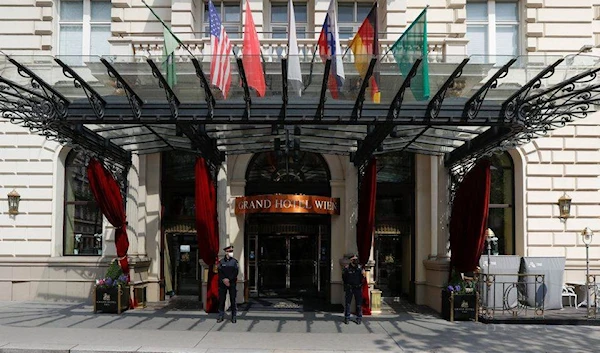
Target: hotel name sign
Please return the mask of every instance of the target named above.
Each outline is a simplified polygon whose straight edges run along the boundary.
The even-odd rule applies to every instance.
[[[290,195],[276,194],[274,195],[262,195],[243,197],[237,197],[235,201],[235,214],[268,213],[296,213],[340,215],[340,199],[320,196],[296,195]]]

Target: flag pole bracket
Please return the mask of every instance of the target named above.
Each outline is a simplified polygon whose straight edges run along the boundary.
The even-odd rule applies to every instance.
[[[178,115],[178,110],[180,105],[180,101],[152,59],[148,58],[147,62],[151,68],[153,76],[158,79],[159,87],[164,89],[171,113],[172,119],[177,119]]]
[[[373,73],[375,65],[377,61],[377,57],[372,57],[370,61],[369,66],[365,75],[361,83],[361,86],[352,111],[351,120],[355,121],[361,117],[362,113],[363,105],[365,98],[365,94],[366,90],[369,85],[369,81]]]
[[[245,110],[244,117],[243,115],[243,120],[248,120],[250,116],[250,109],[252,102],[250,95],[250,92],[244,68],[242,59],[238,57],[236,61],[238,68],[240,79],[241,79],[244,92]]]
[[[117,88],[120,88],[124,90],[132,111],[134,117],[139,120],[141,118],[142,112],[143,100],[139,96],[124,79],[112,65],[104,58],[100,58],[100,60],[104,65],[107,69],[108,74],[111,78],[115,79],[117,84]]]
[[[216,101],[210,89],[210,86],[205,74],[203,72],[200,64],[198,60],[194,56],[191,60],[195,68],[196,76],[200,79],[202,88],[204,89],[205,95],[205,100],[207,104],[208,110],[208,120],[212,120],[214,116],[214,108],[216,104]]]
[[[331,66],[331,59],[327,59],[325,63],[324,74],[322,82],[320,95],[319,104],[316,111],[315,120],[322,120],[324,116],[324,107],[326,99],[326,93],[328,82]]]
[[[437,118],[439,114],[444,100],[447,94],[448,89],[453,86],[456,79],[462,75],[462,71],[464,67],[468,62],[470,58],[465,58],[455,69],[441,87],[436,93],[429,103],[426,110],[425,119],[428,124],[431,119]]]
[[[510,60],[489,79],[485,84],[481,86],[478,90],[466,103],[463,110],[461,122],[465,122],[471,119],[475,119],[480,111],[482,104],[487,94],[490,89],[495,89],[498,84],[498,80],[503,78],[507,76],[509,68],[518,59],[514,58]]]
[[[73,80],[74,86],[77,88],[82,88],[87,98],[94,113],[98,119],[103,119],[105,111],[106,102],[99,93],[95,90],[79,75],[69,66],[59,59],[55,57],[54,61],[60,65],[63,70],[63,74],[67,77]]]

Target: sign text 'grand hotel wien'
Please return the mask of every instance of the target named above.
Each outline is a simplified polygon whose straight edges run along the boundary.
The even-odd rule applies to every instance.
[[[235,214],[266,213],[296,213],[319,214],[340,215],[340,199],[320,196],[298,195],[289,195],[275,194],[273,195],[261,195],[242,197],[237,197],[235,201]]]

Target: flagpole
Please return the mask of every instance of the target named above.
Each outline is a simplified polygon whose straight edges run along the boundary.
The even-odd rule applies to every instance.
[[[429,7],[429,5],[428,4],[411,24],[403,33],[386,52],[382,57],[382,58],[386,56],[398,42],[402,39],[417,22],[426,11]]]
[[[154,11],[145,1],[146,0],[141,0],[141,1],[151,12],[156,18],[163,26],[170,33],[180,46],[184,48],[191,56],[195,58],[195,56],[191,51],[188,46],[181,41],[172,31],[166,24]]]

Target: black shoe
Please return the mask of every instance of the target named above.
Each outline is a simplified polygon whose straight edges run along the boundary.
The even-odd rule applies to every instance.
[[[237,321],[237,320],[234,316],[231,320],[232,323],[236,323]]]
[[[217,319],[217,323],[220,323],[224,321],[224,318],[223,317],[220,317]]]
[[[344,318],[344,324],[346,324],[346,326],[349,322],[348,318]]]
[[[357,318],[356,323],[357,324],[361,325],[360,324],[362,323],[362,319],[361,318]]]

